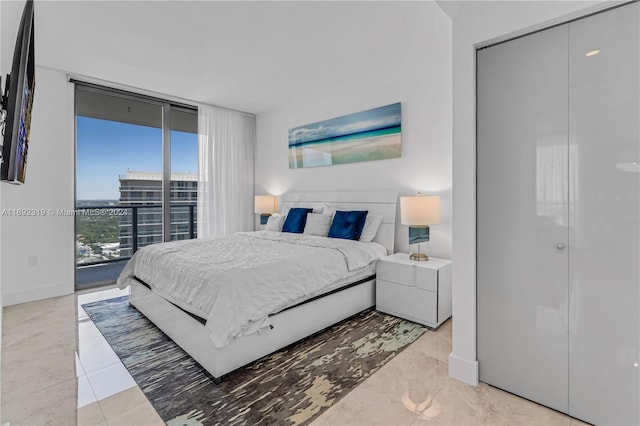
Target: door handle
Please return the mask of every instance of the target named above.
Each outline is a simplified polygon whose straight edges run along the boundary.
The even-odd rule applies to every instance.
[[[558,243],[556,246],[557,249],[559,250],[563,250],[565,247],[566,246],[562,243]]]

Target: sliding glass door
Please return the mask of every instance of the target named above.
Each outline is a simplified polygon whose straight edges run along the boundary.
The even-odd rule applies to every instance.
[[[195,109],[174,105],[164,101],[82,84],[76,84],[76,289],[114,282],[128,259],[140,248],[152,244],[171,240],[196,238],[197,167],[198,162],[197,141],[197,113]]]

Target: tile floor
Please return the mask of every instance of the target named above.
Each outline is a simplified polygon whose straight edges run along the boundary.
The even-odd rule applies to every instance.
[[[127,292],[111,288],[4,308],[3,325],[0,424],[21,425],[163,425],[163,422],[80,305],[89,302],[123,295]],[[567,416],[483,384],[475,388],[448,378],[448,355],[451,350],[451,320],[435,332],[431,330],[314,421],[312,426],[335,425],[549,425],[577,426],[583,423]]]

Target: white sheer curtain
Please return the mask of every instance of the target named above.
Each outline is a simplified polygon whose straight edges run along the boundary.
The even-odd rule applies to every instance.
[[[207,105],[199,105],[198,116],[199,151],[197,225],[198,237],[211,237],[228,235],[240,231],[249,231],[254,229],[254,210],[253,206],[254,186],[254,156],[256,140],[255,117],[226,109]]]

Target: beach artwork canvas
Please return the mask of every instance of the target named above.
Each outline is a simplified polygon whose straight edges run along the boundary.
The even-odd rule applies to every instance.
[[[315,123],[289,129],[289,168],[301,168],[334,165],[338,164],[397,158],[401,156],[401,103],[388,105]]]

